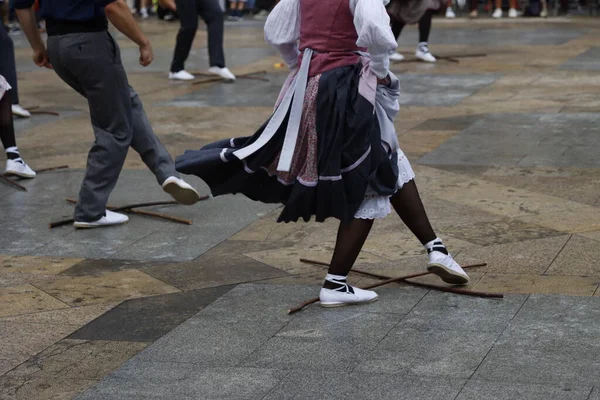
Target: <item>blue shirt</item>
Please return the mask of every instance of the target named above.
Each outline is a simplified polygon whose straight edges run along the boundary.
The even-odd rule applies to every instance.
[[[105,19],[104,7],[117,0],[40,0],[41,16],[43,18],[60,21],[81,22],[103,19]],[[33,6],[35,0],[15,0],[15,9],[27,9]]]

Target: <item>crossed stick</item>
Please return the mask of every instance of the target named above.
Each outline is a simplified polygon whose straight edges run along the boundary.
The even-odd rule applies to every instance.
[[[503,298],[503,294],[479,292],[458,288],[441,286],[410,281],[407,280],[431,274],[430,272],[426,272],[393,278],[383,275],[357,269],[351,271],[380,279],[384,279],[382,282],[364,287],[363,289],[367,290],[393,283],[404,283],[415,286],[452,293],[487,298]],[[309,300],[296,307],[289,310],[287,314],[292,314],[302,310],[307,306],[315,303],[319,301],[318,297]],[[301,262],[325,267],[329,267],[329,264],[313,260],[301,259]],[[476,268],[486,266],[488,263],[481,263],[465,266],[462,267],[465,269]]]
[[[193,72],[194,75],[202,76],[208,78],[199,81],[193,82],[192,85],[198,85],[202,84],[215,82],[219,82],[224,80],[223,78],[214,76],[213,74],[209,74],[202,72]],[[246,79],[264,81],[269,82],[269,79],[262,77],[256,76],[254,75],[264,74],[268,71],[256,71],[252,72],[238,75],[235,77],[242,79]]]

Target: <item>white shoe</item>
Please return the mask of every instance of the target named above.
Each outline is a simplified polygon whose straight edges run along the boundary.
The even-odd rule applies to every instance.
[[[12,107],[12,112],[13,114],[23,118],[27,118],[31,117],[31,113],[18,104],[13,104]]]
[[[434,63],[437,61],[436,59],[429,50],[428,45],[425,43],[420,43],[417,47],[415,54],[415,56],[423,61],[427,62]]]
[[[142,19],[147,19],[149,18],[149,14],[147,8],[146,9],[145,7],[140,9],[140,14]]]
[[[190,81],[195,79],[195,76],[188,72],[184,70],[180,70],[182,71],[174,72],[170,72],[169,75],[169,79],[171,80],[175,80]]]
[[[130,219],[125,215],[107,210],[106,211],[106,215],[96,221],[90,222],[82,222],[74,221],[74,227],[82,229],[88,228],[93,228],[104,227],[123,224],[127,222]]]
[[[368,303],[376,301],[378,299],[378,295],[373,291],[364,290],[359,288],[356,288],[346,284],[339,289],[330,289],[322,288],[319,295],[320,301],[320,305],[327,308],[334,307],[339,307],[349,305],[355,305]]]
[[[427,268],[428,271],[440,277],[445,282],[450,284],[463,285],[469,283],[469,278],[465,271],[460,266],[451,256],[438,251],[433,251],[429,253],[429,262]]]
[[[492,15],[492,18],[498,19],[502,18],[503,14],[503,12],[501,8],[496,8]]]
[[[227,68],[226,67],[222,68],[215,66],[209,68],[208,72],[212,74],[220,76],[222,78],[227,81],[235,81],[236,79],[235,75]]]
[[[451,7],[448,7],[446,11],[445,18],[450,19],[454,19],[456,18],[456,14],[455,13]]]
[[[175,200],[181,204],[186,205],[191,205],[196,203],[200,200],[200,196],[196,190],[191,187],[188,183],[177,177],[171,176],[163,183],[162,187],[164,191],[172,196]]]
[[[548,17],[548,13],[547,9],[543,9],[540,13],[540,17],[542,18],[546,18]]]
[[[19,158],[14,160],[8,159],[6,163],[6,167],[5,172],[6,175],[15,175],[23,178],[32,179],[36,177],[36,172],[31,169],[21,158]]]
[[[511,18],[517,18],[518,16],[518,11],[516,9],[512,8],[510,8],[508,13],[508,17]]]
[[[401,54],[397,52],[393,52],[389,57],[390,61],[400,61],[404,60],[405,57]]]

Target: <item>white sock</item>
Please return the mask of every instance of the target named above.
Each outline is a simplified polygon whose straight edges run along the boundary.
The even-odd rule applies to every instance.
[[[327,274],[325,280],[334,283],[345,283],[347,278],[347,276],[335,275],[331,274]]]
[[[19,154],[18,148],[15,146],[7,148],[5,150],[6,153],[10,153]]]

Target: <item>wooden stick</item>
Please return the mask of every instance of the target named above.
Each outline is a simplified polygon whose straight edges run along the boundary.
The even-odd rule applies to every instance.
[[[45,110],[35,110],[31,111],[30,109],[30,114],[36,114],[38,115],[43,114],[47,115],[60,116],[60,115],[58,112]]]
[[[206,83],[211,83],[213,82],[226,81],[222,78],[216,77],[212,74],[208,74],[203,72],[196,72],[192,75],[204,76],[209,78],[199,81],[193,82],[192,85],[198,85]],[[266,78],[252,76],[254,75],[267,73],[267,71],[255,71],[257,72],[252,72],[244,74],[237,75],[237,78],[246,79],[252,79],[264,81],[270,81]]]
[[[413,284],[416,282],[409,282],[406,280],[432,274],[429,272],[425,272],[394,278],[389,278],[379,283],[370,285],[362,289],[367,290],[393,283],[404,283]],[[452,293],[463,294],[462,292],[470,292],[469,295],[481,297],[498,297],[502,299],[503,295],[484,293],[471,292],[465,289],[451,288],[439,287],[435,285],[431,285],[429,286],[435,286],[435,290],[439,289],[443,291],[448,291],[452,290]],[[287,314],[292,314],[302,310],[306,306],[313,304],[319,301],[318,297],[309,300],[296,307],[289,310]],[[324,266],[329,266],[328,264],[316,261],[301,259],[302,262]],[[487,263],[481,263],[472,265],[464,266],[465,269],[480,267],[487,265]],[[427,284],[416,283],[418,284],[414,286],[422,286]],[[356,272],[363,273],[366,271],[361,271],[361,272],[354,270]],[[383,279],[383,274],[379,277]]]
[[[179,223],[187,225],[191,225],[194,223],[190,220],[181,218],[160,213],[148,211],[140,210],[128,209],[122,211],[133,214],[149,216],[160,218]],[[68,197],[67,202],[72,204],[76,204],[77,200]],[[107,209],[114,211],[116,207],[111,205],[107,205]]]
[[[10,179],[6,176],[2,174],[0,174],[0,179],[6,183],[22,191],[28,192],[27,188],[17,183]]]
[[[62,165],[64,166],[51,167],[37,170],[36,173],[41,173],[58,170],[63,169],[67,169],[70,167],[67,165]]]

